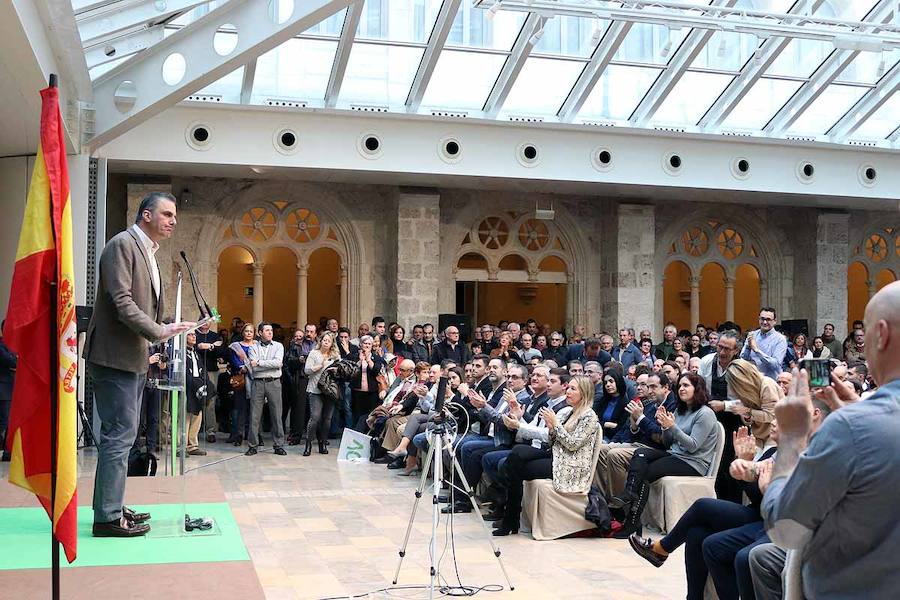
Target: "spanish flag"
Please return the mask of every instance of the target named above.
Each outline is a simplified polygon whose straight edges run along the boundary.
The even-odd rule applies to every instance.
[[[5,341],[18,358],[6,447],[12,454],[9,481],[36,494],[51,520],[54,533],[61,544],[70,563],[76,559],[77,534],[76,393],[77,352],[70,193],[63,125],[59,109],[58,88],[52,86],[41,91],[42,105],[39,143],[20,235],[4,333]],[[56,448],[51,448],[51,422],[57,424]],[[52,488],[53,452],[56,456],[55,501]],[[57,387],[56,402],[52,397],[52,386]],[[52,296],[52,282],[57,282],[56,293]]]

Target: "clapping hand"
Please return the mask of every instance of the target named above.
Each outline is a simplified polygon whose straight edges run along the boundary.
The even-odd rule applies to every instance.
[[[787,397],[776,403],[774,410],[781,438],[795,437],[805,440],[810,432],[812,420],[813,407],[809,389],[807,369],[798,370],[794,369]]]
[[[540,414],[549,429],[554,429],[558,423],[556,413],[552,410],[545,407],[540,410]]]
[[[480,409],[484,407],[487,403],[485,397],[480,393],[474,390],[469,390],[468,397],[473,407]]]
[[[742,404],[732,405],[731,412],[738,415],[742,417],[748,417],[751,415],[750,408]]]
[[[738,458],[731,462],[729,469],[730,475],[735,479],[740,481],[751,482],[756,479],[757,475],[756,463],[739,458]]]
[[[463,397],[467,396],[468,394],[469,389],[468,384],[464,383],[459,383],[461,384],[457,387],[457,391],[460,396]]]
[[[503,395],[503,400],[509,405],[516,401],[516,396],[514,392],[509,388],[504,388],[502,395]]]
[[[657,410],[656,417],[657,421],[662,429],[668,429],[674,426],[675,422],[674,415],[666,410],[664,406],[660,406]]]
[[[643,406],[641,402],[633,398],[628,404],[625,409],[630,413],[632,421],[637,422],[639,418],[643,415],[644,410]]]
[[[761,491],[764,495],[771,481],[773,472],[774,462],[771,458],[770,459],[757,463],[758,484]]]
[[[503,422],[507,429],[513,430],[517,430],[519,427],[519,419],[506,414],[502,415]]]
[[[524,414],[524,409],[520,403],[514,398],[509,404],[508,414],[513,418],[517,420],[521,418]]]
[[[757,342],[755,338],[755,332],[750,332],[747,337],[747,343],[752,351],[758,352],[759,348]]]
[[[751,460],[755,457],[757,448],[755,439],[750,433],[746,426],[741,426],[733,434],[733,441],[736,457],[745,460]]]

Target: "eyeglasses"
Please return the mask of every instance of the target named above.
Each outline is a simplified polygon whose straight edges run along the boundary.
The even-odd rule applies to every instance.
[[[764,317],[760,316],[759,319],[760,322],[772,322],[776,319],[772,318]]]
[[[506,377],[509,379],[523,379],[520,375],[510,374]]]

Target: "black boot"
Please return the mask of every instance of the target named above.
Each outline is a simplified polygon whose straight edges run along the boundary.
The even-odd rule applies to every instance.
[[[310,440],[308,439],[305,446],[304,450],[302,454],[304,456],[310,456],[311,454],[312,444]]]
[[[495,527],[492,532],[492,536],[506,536],[512,534],[517,534],[520,526],[519,519],[519,515],[517,514],[513,516],[508,513],[507,514],[500,523],[500,527]]]
[[[621,494],[612,498],[608,503],[608,509],[618,511],[626,515],[630,512],[630,507],[632,503],[636,498],[638,494],[638,478],[637,474],[629,470],[627,476],[625,488]]]
[[[616,539],[626,539],[633,534],[642,535],[641,515],[648,500],[650,487],[648,483],[643,483],[638,491],[635,500],[631,503],[630,510],[621,530],[618,531],[613,537]]]
[[[326,442],[320,440],[318,443],[318,450],[319,454],[328,454],[329,452],[326,445]]]

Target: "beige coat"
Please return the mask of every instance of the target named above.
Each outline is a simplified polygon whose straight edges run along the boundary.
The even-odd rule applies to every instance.
[[[148,342],[158,342],[165,333],[161,323],[164,309],[161,289],[158,301],[153,288],[150,262],[145,248],[131,227],[110,239],[103,250],[100,260],[99,279],[94,310],[88,329],[83,354],[84,360],[103,366],[141,374],[148,371]]]
[[[558,413],[559,422],[555,428],[550,430],[550,437],[552,445],[552,460],[553,486],[556,491],[563,493],[572,493],[581,492],[586,488],[593,477],[595,466],[592,462],[594,447],[599,421],[594,410],[587,410],[580,418],[571,432],[567,431],[564,425],[572,410],[569,406]]]

